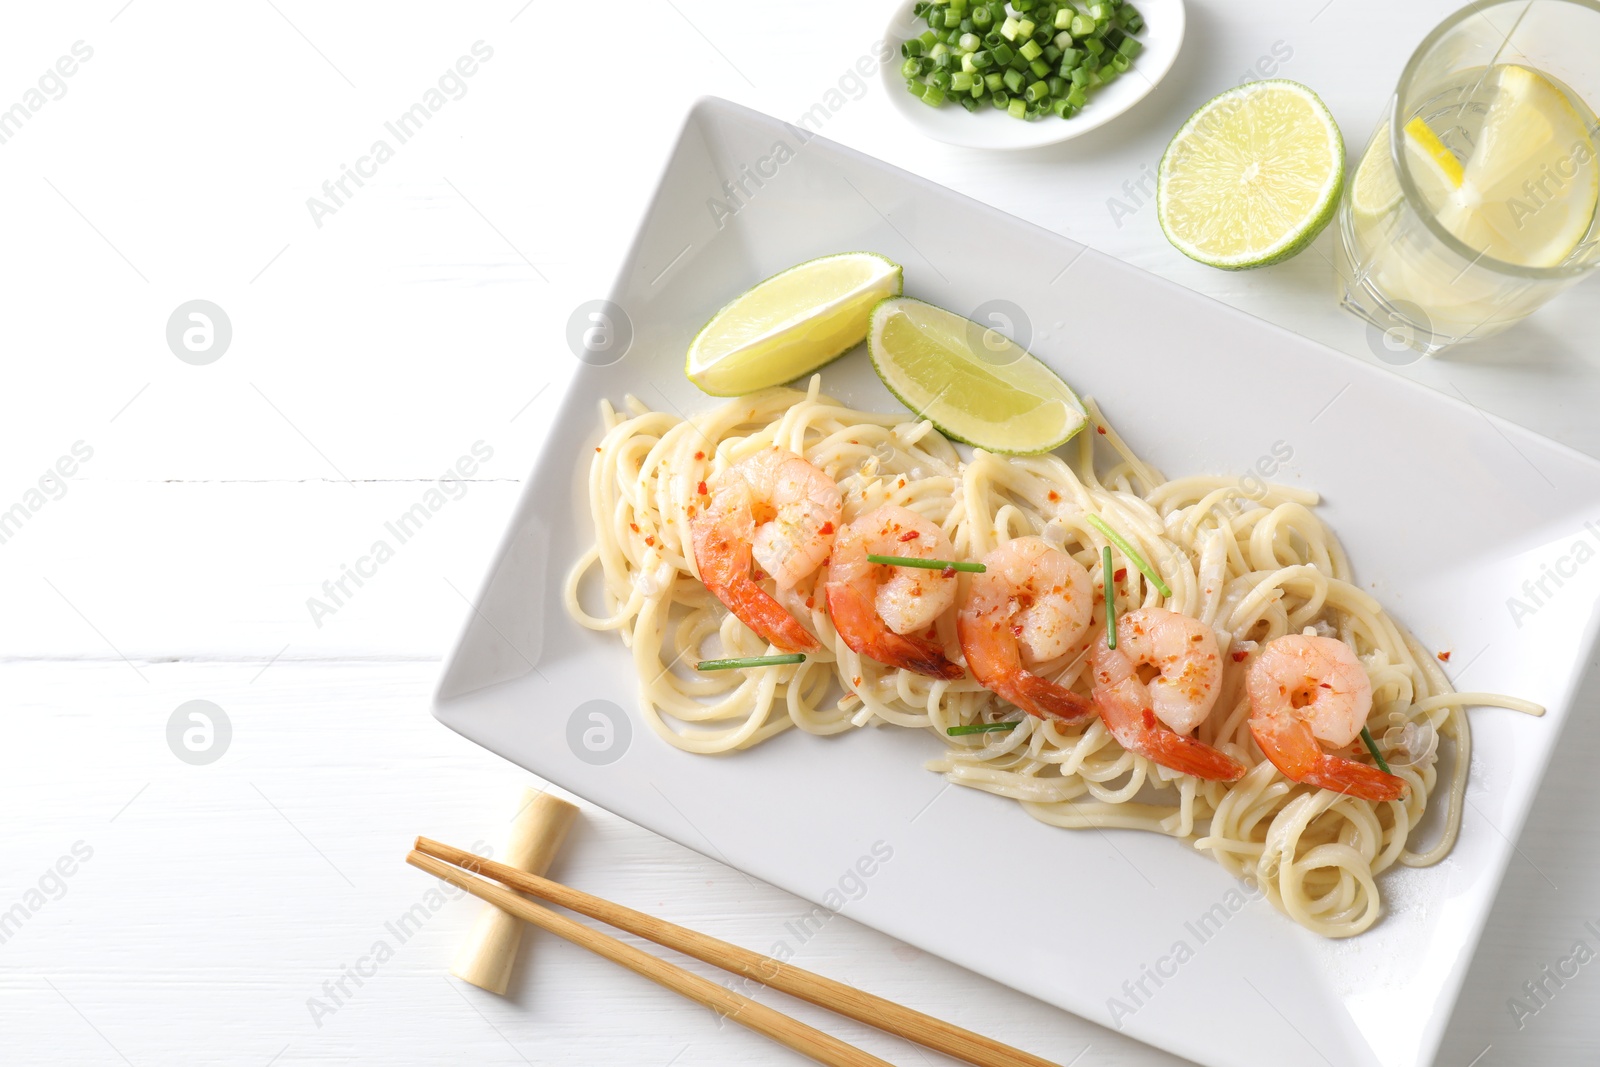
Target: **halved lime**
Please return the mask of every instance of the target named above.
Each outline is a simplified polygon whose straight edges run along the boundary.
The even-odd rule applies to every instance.
[[[902,293],[902,268],[897,264],[875,253],[850,252],[810,260],[762,281],[727,304],[704,326],[688,348],[685,373],[704,392],[717,396],[736,396],[794,380],[845,353],[866,338],[870,311],[877,302]]]
[[[1188,257],[1221,269],[1247,269],[1280,262],[1303,250],[1333,218],[1343,181],[1344,153],[1341,135],[1331,115],[1313,91],[1297,82],[1275,79],[1254,82],[1225,91],[1197,110],[1173,137],[1157,171],[1157,217],[1169,241]]]
[[[995,331],[956,314],[918,300],[903,297],[884,300],[872,309],[867,348],[874,367],[886,387],[919,418],[929,419],[945,436],[998,453],[1025,455],[1050,451],[1072,438],[1087,422],[1084,406],[1063,380],[1024,348]]]

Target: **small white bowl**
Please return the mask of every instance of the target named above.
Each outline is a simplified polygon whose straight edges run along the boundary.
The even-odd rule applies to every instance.
[[[1110,84],[1093,90],[1085,107],[1070,120],[1048,115],[1033,121],[1017,120],[985,103],[977,112],[970,112],[951,100],[932,108],[908,92],[900,68],[899,48],[902,42],[926,29],[926,23],[912,15],[913,3],[909,0],[898,5],[885,35],[894,49],[893,58],[881,65],[881,74],[894,107],[924,134],[939,141],[965,147],[1008,150],[1038,147],[1066,141],[1103,125],[1122,114],[1150,92],[1170,70],[1180,50],[1185,33],[1186,15],[1183,0],[1133,0],[1146,25],[1137,38],[1145,46],[1130,68]]]

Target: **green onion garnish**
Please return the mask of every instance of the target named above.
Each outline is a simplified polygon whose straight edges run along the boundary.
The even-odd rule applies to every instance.
[[[1381,770],[1387,774],[1393,774],[1378,748],[1368,728],[1364,724],[1360,732],[1360,736]]]
[[[872,554],[868,554],[866,558],[869,563],[875,564],[935,570],[953,569],[957,571],[973,573],[985,573],[986,568],[982,563]]]
[[[1115,650],[1117,646],[1115,592],[1111,546],[1105,546],[1102,553],[1104,598],[1106,611],[1107,645],[1108,649]]]
[[[1156,571],[1143,559],[1130,543],[1096,515],[1091,514],[1086,517],[1088,522],[1108,538],[1122,553],[1155,587],[1165,597],[1171,597],[1171,590]]]
[[[766,656],[704,660],[698,663],[695,668],[700,671],[716,671],[768,666],[797,664],[805,661],[806,655],[798,653]]]
[[[997,722],[993,723],[983,723],[951,727],[947,729],[947,735],[956,736],[1007,731],[1015,728],[1020,723],[1016,722]]]

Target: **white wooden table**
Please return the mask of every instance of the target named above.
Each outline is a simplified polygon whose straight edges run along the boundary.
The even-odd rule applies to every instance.
[[[1141,185],[1180,120],[1267,55],[1322,94],[1359,152],[1409,51],[1454,0],[1193,0],[1184,55],[1152,96],[1107,129],[1032,155],[979,155],[924,142],[894,119],[879,84],[850,80],[890,7],[826,0],[798,7],[709,0],[625,0],[601,6],[537,3],[312,5],[302,0],[99,0],[10,10],[0,41],[0,110],[19,102],[0,146],[5,386],[0,393],[0,513],[12,508],[0,555],[4,745],[0,747],[0,1059],[9,1064],[581,1063],[661,1065],[800,1061],[580,951],[538,937],[506,1001],[445,978],[450,951],[477,904],[452,900],[380,964],[360,963],[431,884],[400,862],[411,835],[496,841],[525,774],[456,737],[425,714],[427,692],[574,362],[561,339],[571,309],[604,294],[682,116],[695,96],[713,92],[786,118],[837,99],[824,133],[1361,358],[1374,359],[1361,324],[1334,308],[1330,234],[1286,266],[1234,275],[1191,264],[1165,244]],[[1600,850],[1590,769],[1600,728],[1581,708],[1521,843],[1439,1063],[1592,1064],[1600,1047],[1600,964],[1556,982],[1546,976],[1581,942],[1600,950]],[[1031,1001],[852,923],[846,914],[797,949],[799,963],[1081,1067],[1176,1063],[1111,1031]],[[1600,457],[1596,289],[1574,291],[1504,337],[1400,372]],[[807,905],[591,808],[558,871],[579,885],[764,950]],[[456,498],[332,614],[315,620],[305,605],[478,441],[494,451]],[[194,298],[222,306],[233,327],[229,348],[209,366],[180,362],[165,340],[168,316]],[[193,698],[224,708],[232,737],[216,762],[191,766],[168,748],[169,717]],[[881,1035],[831,1020],[834,1032],[900,1064],[935,1061]],[[433,89],[438,107],[403,145],[385,129]],[[367,174],[334,199],[322,190],[349,166]],[[362,162],[382,137],[393,157]]]

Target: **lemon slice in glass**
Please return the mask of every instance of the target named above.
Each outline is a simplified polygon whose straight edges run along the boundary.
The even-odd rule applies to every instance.
[[[1424,202],[1434,208],[1447,202],[1463,182],[1463,169],[1459,161],[1439,139],[1419,116],[1403,126],[1403,146],[1412,178]],[[1395,173],[1389,146],[1390,124],[1386,121],[1380,126],[1368,151],[1358,167],[1351,187],[1351,206],[1355,214],[1374,217],[1383,215],[1398,202],[1402,195]]]
[[[936,306],[909,298],[895,298],[882,301],[872,310],[868,349],[874,367],[886,387],[919,418],[929,419],[945,436],[995,452],[1022,455],[1047,452],[1069,441],[1086,423],[1085,407],[1063,380],[1020,345],[993,330]]]
[[[1371,217],[1381,216],[1396,204],[1402,195],[1395,173],[1389,146],[1390,125],[1386,120],[1374,134],[1368,150],[1356,169],[1351,188],[1351,207],[1356,214]]]
[[[1501,65],[1490,74],[1496,90],[1464,169],[1458,163],[1458,186],[1437,210],[1440,222],[1468,246],[1504,262],[1537,268],[1559,265],[1583,241],[1592,226],[1600,196],[1600,167],[1591,133],[1565,93],[1541,74],[1520,65]]]
[[[875,303],[902,293],[902,267],[875,253],[853,252],[822,257],[797,265],[757,284],[723,307],[701,330],[688,349],[685,371],[689,379],[706,393],[717,396],[737,396],[797,379],[845,353],[866,338],[869,315]]]
[[[1291,81],[1275,79],[1254,82],[1225,91],[1197,110],[1174,136],[1158,166],[1157,217],[1169,241],[1189,258],[1222,269],[1247,269],[1280,262],[1303,250],[1332,220],[1343,183],[1345,153],[1339,129],[1325,106],[1311,89]]]

